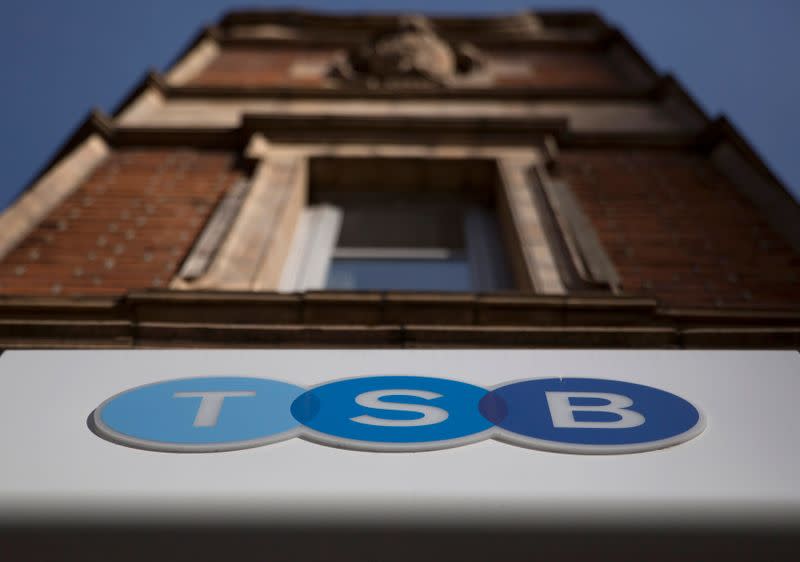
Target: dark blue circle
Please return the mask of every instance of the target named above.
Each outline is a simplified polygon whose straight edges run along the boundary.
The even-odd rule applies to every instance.
[[[481,400],[479,408],[482,414],[500,428],[522,437],[557,443],[597,446],[634,445],[665,440],[688,432],[700,422],[701,414],[691,403],[671,393],[648,386],[628,382],[600,379],[578,378],[551,378],[516,382],[494,389]],[[628,397],[633,403],[627,408],[644,416],[644,423],[635,427],[613,428],[555,427],[546,397],[547,391],[556,392],[580,392],[616,394]],[[607,400],[574,398],[568,401],[574,408],[574,421],[595,422],[613,422],[620,419],[619,415],[608,412],[580,411],[580,406],[601,405],[608,404]]]
[[[313,430],[339,439],[369,443],[402,444],[414,444],[459,439],[490,429],[493,425],[479,413],[478,404],[487,393],[486,389],[462,382],[446,379],[415,376],[376,376],[343,380],[325,384],[310,390],[297,398],[291,406],[292,415],[301,423]],[[356,402],[356,398],[363,393],[397,388],[397,394],[387,395],[380,401],[384,404],[397,404],[427,406],[444,410],[449,414],[446,420],[433,424],[407,427],[366,425],[352,420],[361,416],[371,416],[387,420],[413,420],[423,418],[423,413],[364,407]],[[403,389],[436,393],[439,397],[428,399],[404,394]]]

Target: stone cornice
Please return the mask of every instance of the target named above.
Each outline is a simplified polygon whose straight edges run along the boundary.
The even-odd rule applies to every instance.
[[[570,37],[579,40],[593,40],[604,37],[609,29],[601,17],[592,12],[540,11],[529,10],[493,16],[459,16],[427,15],[427,19],[448,39],[475,42],[503,41],[510,36],[520,38],[533,37],[543,40]],[[357,14],[333,14],[295,10],[233,10],[222,18],[218,27],[220,35],[224,37],[234,35],[237,29],[270,26],[290,30],[297,40],[309,39],[318,42],[347,43],[360,40],[393,25],[399,16],[408,15],[401,12],[390,14],[365,13]]]
[[[308,140],[313,135],[319,135],[319,140],[335,141],[349,138],[417,142],[427,134],[462,136],[469,145],[469,136],[485,142],[488,136],[509,144],[538,144],[548,137],[557,139],[559,146],[565,148],[675,148],[710,152],[724,143],[729,144],[745,162],[792,206],[796,204],[779,178],[766,166],[758,155],[724,117],[709,123],[698,133],[688,131],[631,133],[580,133],[570,130],[564,119],[479,119],[424,117],[401,117],[292,116],[267,114],[244,115],[240,126],[235,128],[180,128],[124,127],[115,125],[112,119],[95,109],[30,184],[30,186],[89,136],[96,133],[112,147],[137,145],[174,146],[186,145],[204,148],[243,150],[254,133],[262,132],[268,137]],[[170,90],[158,74],[149,73],[140,88],[153,87]],[[667,82],[671,87],[676,84],[667,78]],[[663,83],[658,89],[664,92]]]
[[[434,99],[451,100],[455,99],[474,100],[503,100],[510,99],[524,101],[560,100],[592,102],[601,101],[611,101],[646,100],[651,99],[657,94],[652,87],[586,88],[506,88],[502,89],[482,88],[463,88],[456,87],[415,89],[411,88],[397,89],[373,89],[355,86],[346,86],[334,88],[285,88],[253,87],[182,86],[178,87],[167,87],[162,91],[166,97],[179,99],[194,98],[240,98],[315,99],[360,99],[427,100]]]
[[[488,49],[502,49],[521,48],[533,50],[586,51],[596,51],[606,49],[612,41],[614,36],[608,32],[602,32],[588,36],[545,36],[524,38],[495,36],[471,37],[469,41],[480,47]],[[239,37],[224,35],[217,39],[221,46],[236,47],[257,47],[272,48],[289,47],[293,48],[344,49],[359,45],[365,38],[361,36],[354,36],[349,33],[335,36],[320,36],[308,35],[288,38],[246,37]]]
[[[455,347],[714,348],[800,348],[800,311],[681,309],[660,309],[654,299],[626,297],[549,297],[521,294],[476,295],[472,294],[370,293],[321,292],[301,294],[156,291],[131,293],[119,298],[0,297],[0,348],[171,347]]]
[[[202,148],[243,149],[253,133],[262,133],[270,139],[285,142],[308,142],[365,141],[421,144],[456,139],[465,144],[493,142],[508,145],[535,145],[543,143],[547,137],[557,138],[560,148],[668,148],[689,149],[706,148],[707,135],[703,132],[604,132],[588,133],[571,131],[566,120],[555,118],[475,118],[403,117],[299,116],[279,114],[244,114],[240,127],[230,128],[116,127],[106,139],[113,146],[132,146],[136,145],[171,146],[187,145]]]
[[[419,117],[401,117],[293,116],[268,114],[244,115],[241,126],[234,128],[219,128],[129,127],[115,126],[111,118],[96,109],[86,119],[37,178],[42,175],[91,134],[97,133],[113,147],[138,145],[171,146],[185,145],[203,148],[243,150],[253,134],[259,132],[275,138],[291,140],[292,136],[308,140],[309,135],[319,135],[320,140],[340,140],[350,138],[390,139],[396,141],[408,140],[418,142],[425,133],[460,135],[469,143],[468,134],[483,141],[492,136],[511,144],[535,144],[548,136],[557,139],[560,147],[591,148],[680,148],[709,151],[721,143],[728,141],[762,174],[782,191],[788,193],[783,185],[728,122],[722,119],[712,123],[699,133],[685,132],[619,133],[578,133],[570,130],[564,119],[482,119]],[[150,77],[148,83],[153,84],[159,82]]]
[[[730,143],[741,156],[755,169],[772,183],[783,186],[784,191],[788,192],[779,177],[769,168],[761,157],[727,117],[723,115],[710,122],[700,137],[701,145],[710,152],[722,143]],[[789,200],[794,201],[790,194]]]
[[[387,14],[369,13],[351,14],[315,12],[295,9],[278,10],[246,9],[233,9],[225,14],[219,22],[222,28],[236,25],[259,24],[299,25],[304,26],[340,27],[350,29],[361,27],[367,29],[384,27],[395,19],[398,14]],[[495,16],[482,16],[434,15],[429,17],[433,23],[439,26],[449,27],[480,24],[503,23],[518,15],[533,14],[545,27],[599,29],[605,27],[603,20],[593,11],[536,10],[530,12],[526,11]]]

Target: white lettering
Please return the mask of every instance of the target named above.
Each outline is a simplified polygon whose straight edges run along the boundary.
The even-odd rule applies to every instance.
[[[629,397],[611,393],[587,392],[567,392],[547,391],[545,393],[554,428],[565,428],[623,429],[636,427],[645,423],[645,417],[636,411],[626,409],[634,404]],[[578,411],[589,412],[601,412],[615,414],[621,419],[607,422],[585,421],[576,421],[573,414]],[[607,400],[608,404],[589,406],[573,406],[570,402],[570,398],[586,398]]]
[[[174,394],[174,398],[202,398],[193,425],[195,427],[212,427],[216,426],[222,407],[225,398],[236,397],[251,397],[257,394],[253,391],[211,391],[207,392],[179,392]]]
[[[369,415],[363,415],[351,418],[351,421],[368,425],[392,427],[408,427],[432,425],[443,422],[449,417],[449,413],[444,409],[432,406],[413,404],[393,403],[381,402],[382,398],[388,396],[412,396],[430,400],[443,396],[433,392],[421,390],[399,389],[388,389],[362,393],[355,398],[356,403],[365,407],[393,411],[415,412],[423,415],[421,418],[410,420],[395,420],[379,418]]]

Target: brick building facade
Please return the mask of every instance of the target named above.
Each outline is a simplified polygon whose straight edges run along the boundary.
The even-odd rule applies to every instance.
[[[94,112],[37,179],[0,218],[0,347],[262,346],[799,347],[800,336],[800,208],[725,119],[710,120],[672,77],[658,75],[622,34],[591,13],[541,13],[477,19],[380,16],[326,16],[289,12],[234,12],[201,33],[165,75],[151,73],[112,116]],[[461,290],[389,286],[371,290],[343,290],[329,282],[332,263],[371,267],[379,261],[422,259],[427,269],[437,258],[439,252],[472,268]],[[497,228],[497,243],[487,244],[478,229],[456,227],[443,206],[486,217]],[[363,209],[403,208],[385,222]],[[403,227],[390,222],[405,213],[414,218]],[[398,240],[371,239],[384,228]]]

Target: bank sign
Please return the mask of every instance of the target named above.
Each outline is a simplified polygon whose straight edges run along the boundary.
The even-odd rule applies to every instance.
[[[664,448],[688,441],[702,432],[706,422],[699,408],[682,397],[651,386],[601,378],[538,378],[508,382],[487,388],[452,379],[426,376],[380,375],[337,380],[307,388],[276,379],[232,376],[185,378],[154,383],[125,390],[100,404],[90,417],[90,427],[99,436],[114,443],[156,451],[209,453],[263,446],[298,437],[326,446],[378,452],[427,451],[461,446],[492,438],[516,446],[566,453],[601,454],[631,453]]]

